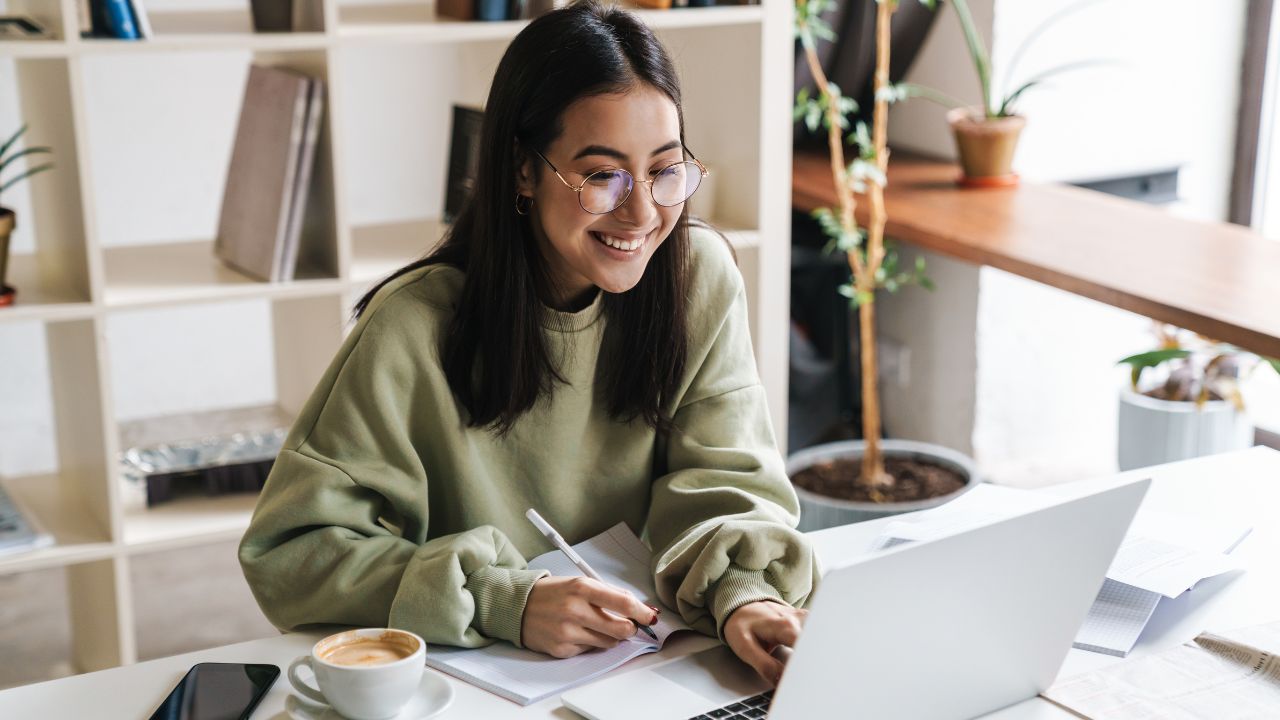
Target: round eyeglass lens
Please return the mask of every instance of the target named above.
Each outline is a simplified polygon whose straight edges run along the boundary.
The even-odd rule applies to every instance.
[[[695,163],[686,161],[674,164],[662,170],[654,179],[652,186],[654,201],[660,205],[669,207],[677,205],[689,199],[699,186],[702,177],[700,167]]]
[[[579,196],[583,209],[592,214],[602,214],[610,212],[622,204],[628,197],[634,184],[632,176],[628,172],[617,170],[606,170],[591,174],[584,180],[582,191]]]

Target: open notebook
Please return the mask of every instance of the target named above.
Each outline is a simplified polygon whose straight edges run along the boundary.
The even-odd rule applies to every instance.
[[[501,642],[477,650],[432,646],[426,656],[427,665],[520,704],[528,705],[594,679],[638,656],[658,651],[673,632],[690,629],[673,611],[664,610],[658,623],[652,627],[659,640],[655,642],[642,632],[612,649],[588,652],[571,658],[558,659]],[[651,553],[623,522],[607,531],[572,547],[609,584],[629,591],[644,602],[658,606],[650,569]],[[559,551],[550,551],[531,560],[528,567],[548,570],[559,577],[583,574]]]

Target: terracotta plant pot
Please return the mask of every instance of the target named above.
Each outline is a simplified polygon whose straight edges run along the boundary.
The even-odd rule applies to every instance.
[[[828,497],[795,487],[801,508],[799,530],[806,531],[822,529],[935,507],[955,499],[982,481],[975,462],[967,456],[952,449],[928,443],[905,440],[888,439],[881,442],[886,457],[902,457],[923,460],[952,469],[964,478],[966,483],[961,489],[948,495],[909,502],[885,503],[861,502]],[[843,459],[855,460],[862,457],[864,443],[860,440],[827,443],[800,450],[788,457],[785,467],[789,476],[793,476],[809,466],[832,460]]]
[[[978,187],[987,187],[1017,184],[1018,176],[1012,171],[1012,163],[1019,136],[1026,122],[1022,116],[1013,116],[991,119],[985,117],[981,110],[974,108],[957,108],[948,112],[946,117],[953,130],[963,172],[961,184]]]
[[[11,209],[0,207],[0,306],[11,304],[15,291],[7,285],[7,275],[11,236],[16,224],[16,215]]]

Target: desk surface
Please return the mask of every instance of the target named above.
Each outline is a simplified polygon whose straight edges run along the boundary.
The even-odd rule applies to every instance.
[[[886,236],[973,263],[988,265],[1101,302],[1193,330],[1267,356],[1280,357],[1280,246],[1241,226],[1184,219],[1145,204],[1071,186],[1027,182],[1013,188],[972,190],[956,187],[956,165],[899,154],[890,161],[885,200],[888,217]],[[806,212],[836,202],[828,159],[822,155],[798,152],[793,159],[793,207]],[[866,202],[858,206],[860,222],[867,223]]]
[[[1188,641],[1203,630],[1245,626],[1276,620],[1280,615],[1280,521],[1275,509],[1280,506],[1280,452],[1261,448],[1130,472],[1126,476],[1149,476],[1155,479],[1142,507],[1221,521],[1252,524],[1253,532],[1233,553],[1247,560],[1249,571],[1211,579],[1176,600],[1163,600],[1134,651],[1138,655],[1163,650]],[[190,666],[198,662],[269,662],[285,668],[294,657],[305,653],[323,633],[295,633],[17,688],[0,692],[0,717],[12,720],[23,718],[116,718],[134,720],[147,717]],[[455,702],[442,718],[579,718],[560,705],[558,697],[524,708],[453,679]],[[863,549],[887,519],[813,533],[818,553],[828,565]],[[1035,698],[986,716],[990,720],[1026,720],[1063,719],[1075,717],[1045,701]],[[626,667],[634,668],[700,650],[715,643],[708,638],[686,634],[673,639],[661,653],[638,658]],[[282,676],[264,700],[253,718],[279,720],[288,717],[283,709],[290,685]],[[1108,665],[1120,659],[1071,649],[1060,675],[1066,676]]]

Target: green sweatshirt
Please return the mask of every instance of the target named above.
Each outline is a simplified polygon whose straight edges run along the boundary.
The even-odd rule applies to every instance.
[[[724,240],[707,230],[691,229],[693,278],[690,299],[690,348],[681,393],[671,409],[676,433],[659,434],[642,423],[611,420],[593,382],[605,323],[600,296],[582,312],[557,314],[546,332],[565,378],[504,436],[465,426],[442,369],[439,348],[465,277],[459,269],[439,264],[408,273],[383,287],[360,318],[303,409],[278,455],[238,553],[248,583],[267,618],[282,630],[323,623],[405,628],[435,643],[474,648],[500,638],[519,645],[527,594],[545,571],[527,569],[525,559],[552,548],[523,515],[534,507],[573,544],[624,521],[652,547],[658,599],[703,633],[715,635],[728,615],[746,602],[768,599],[799,606],[809,598],[818,577],[815,555],[797,530],[798,505],[774,440],[751,348],[743,282]]]

